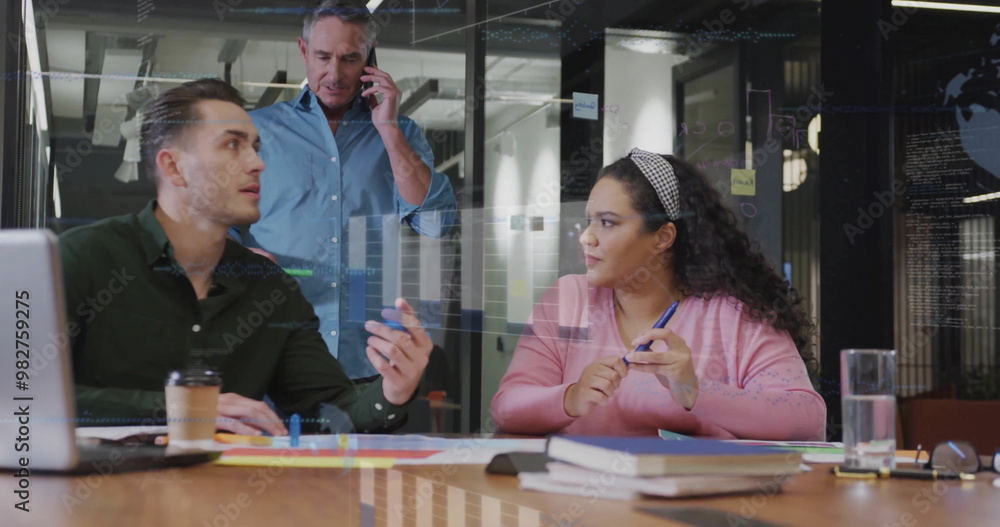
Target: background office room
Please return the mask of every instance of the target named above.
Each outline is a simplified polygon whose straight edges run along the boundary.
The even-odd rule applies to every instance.
[[[846,348],[896,348],[901,448],[961,437],[990,452],[1000,443],[1000,369],[998,365],[997,204],[1000,199],[1000,69],[1000,3],[983,0],[956,0],[951,4],[894,0],[703,0],[649,1],[377,0],[368,3],[378,24],[378,67],[390,74],[403,94],[399,112],[419,124],[433,153],[435,171],[447,175],[458,199],[457,222],[442,238],[423,237],[392,217],[363,218],[351,227],[350,266],[342,274],[378,275],[363,294],[384,306],[400,295],[410,300],[436,344],[419,396],[433,398],[406,430],[467,433],[496,430],[488,409],[535,303],[558,277],[586,271],[579,243],[587,197],[598,170],[636,147],[686,159],[710,177],[775,269],[795,287],[817,328],[812,344],[822,369],[814,386],[828,404],[827,439],[841,437],[839,350]],[[155,193],[138,157],[138,126],[145,104],[166,90],[191,79],[217,76],[241,90],[248,111],[297,98],[307,76],[298,48],[303,2],[296,0],[51,0],[6,3],[0,16],[5,81],[0,87],[3,144],[0,227],[48,227],[57,233],[111,216],[140,211]],[[300,272],[323,274],[321,265]]]

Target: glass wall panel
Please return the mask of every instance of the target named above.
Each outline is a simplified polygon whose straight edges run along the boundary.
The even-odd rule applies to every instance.
[[[770,263],[802,293],[809,316],[816,320],[818,299],[817,186],[819,155],[815,137],[821,105],[811,95],[819,86],[818,1],[760,3],[721,1],[584,5],[552,18],[558,25],[562,64],[559,112],[562,142],[552,142],[561,154],[561,165],[547,163],[539,152],[551,142],[541,133],[542,109],[487,141],[486,202],[504,208],[487,209],[487,259],[498,263],[486,266],[486,318],[483,343],[483,415],[512,354],[516,352],[518,331],[543,292],[561,275],[586,272],[578,239],[587,224],[583,208],[597,170],[637,147],[687,159],[707,174],[732,207],[739,221],[760,242]],[[548,185],[558,185],[562,203],[558,207],[549,204]],[[531,166],[553,171],[547,175],[528,171]],[[525,205],[544,216],[535,222]],[[512,113],[504,118],[509,123],[523,114]],[[812,122],[814,136],[811,143],[807,132]],[[502,86],[501,81],[488,78],[491,86]],[[487,62],[497,68],[506,61]]]
[[[893,51],[893,192],[875,198],[867,209],[859,209],[857,225],[862,228],[890,210],[896,211],[895,267],[896,345],[900,351],[901,395],[911,397],[994,399],[1000,397],[997,296],[996,271],[996,223],[1000,191],[1000,164],[996,145],[1000,138],[1000,109],[996,98],[999,15],[990,13],[908,8],[894,8],[894,23],[884,33]]]
[[[561,69],[560,53],[563,22],[553,16],[552,6],[543,4],[523,12],[514,12],[510,3],[488,1],[485,26],[486,65],[484,143],[483,272],[482,390],[481,405],[484,429],[494,429],[488,419],[490,402],[509,363],[520,335],[527,323],[535,303],[559,274],[560,200],[560,113],[570,106],[570,101],[559,98]]]
[[[138,126],[148,103],[167,90],[191,79],[220,77],[241,91],[247,112],[298,98],[306,83],[306,68],[296,39],[301,36],[303,16],[315,3],[293,0],[245,1],[75,0],[71,2],[34,2],[39,14],[40,65],[34,73],[45,81],[51,117],[47,136],[29,130],[24,171],[32,173],[31,197],[47,192],[43,159],[49,145],[56,184],[48,197],[56,202],[43,216],[56,233],[112,216],[140,211],[156,192],[138,157]],[[460,225],[440,237],[420,236],[395,215],[352,217],[340,235],[317,237],[311,257],[276,256],[309,289],[317,284],[348,289],[344,319],[357,325],[368,319],[380,319],[379,310],[401,296],[409,299],[437,345],[419,395],[434,397],[433,412],[424,403],[410,424],[414,431],[457,431],[461,386],[455,333],[460,326]],[[419,125],[434,158],[434,170],[444,175],[460,197],[463,190],[465,103],[465,11],[461,3],[390,0],[370,3],[377,32],[377,66],[389,74],[401,93],[400,112]],[[308,214],[296,219],[304,236],[318,223],[338,221],[332,216]],[[534,83],[533,71],[545,69],[542,64],[516,75],[516,63],[505,67],[513,82]],[[392,174],[343,174],[346,188],[351,178],[388,177]],[[332,261],[340,247],[345,251],[346,269]],[[314,187],[301,189],[301,198],[325,187],[319,180]],[[328,332],[319,304],[325,301],[314,300],[321,314],[321,330]],[[362,347],[353,351],[367,364]],[[281,177],[308,177],[293,171]],[[275,192],[264,185],[260,194]],[[315,162],[338,158],[336,153]],[[271,139],[261,130],[262,141]]]
[[[585,272],[578,237],[586,226],[585,200],[597,170],[636,147],[685,158],[706,172],[733,208],[738,219],[760,243],[767,258],[803,295],[811,317],[818,317],[817,196],[819,111],[824,103],[818,75],[819,2],[812,0],[763,1],[591,2],[564,0],[528,6],[514,1],[492,1],[470,21],[469,2],[386,0],[374,11],[378,27],[378,66],[390,74],[402,93],[401,112],[419,124],[434,155],[435,170],[447,176],[463,204],[481,192],[482,205],[461,211],[459,223],[441,238],[422,237],[390,215],[358,218],[345,228],[351,275],[326,276],[323,257],[295,268],[332,283],[349,283],[352,277],[372,276],[359,291],[360,310],[350,312],[361,321],[400,295],[412,300],[437,344],[423,389],[443,398],[430,412],[435,431],[460,431],[461,416],[479,415],[461,431],[488,428],[489,405],[539,297],[562,275]],[[44,99],[30,93],[26,105],[46,102],[47,131],[36,126],[26,135],[24,169],[31,177],[36,220],[59,232],[106,217],[140,210],[155,193],[135,154],[138,123],[145,105],[163,91],[193,78],[221,77],[241,90],[249,111],[296,98],[307,74],[295,39],[301,34],[302,1],[245,2],[76,0],[66,3],[38,2],[39,77],[44,80]],[[469,94],[467,61],[469,28],[483,31],[485,85]],[[468,150],[470,96],[484,101],[483,142]],[[461,369],[463,354],[479,353],[460,344],[463,330],[472,333],[482,361],[472,372]],[[473,154],[482,154],[481,187],[464,180]],[[482,386],[463,394],[463,381],[480,376]],[[483,239],[469,240],[469,222],[479,222]],[[968,250],[978,255],[993,246],[977,240]],[[316,240],[317,254],[328,255],[330,240]],[[482,266],[462,267],[471,250]],[[962,228],[980,234],[987,228],[977,222]]]

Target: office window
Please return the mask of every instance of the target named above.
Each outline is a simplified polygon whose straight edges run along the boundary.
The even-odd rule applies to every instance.
[[[881,209],[897,211],[895,247],[896,297],[896,340],[901,359],[901,395],[985,399],[1000,397],[997,375],[998,353],[997,345],[996,224],[1000,172],[996,144],[1000,136],[1000,115],[996,100],[997,15],[946,10],[900,10],[898,28],[885,33],[893,51],[894,192],[879,196],[859,215],[881,216]]]

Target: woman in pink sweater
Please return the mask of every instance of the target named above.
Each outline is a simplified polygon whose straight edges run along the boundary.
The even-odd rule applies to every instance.
[[[825,440],[825,404],[809,382],[818,365],[807,346],[813,325],[799,306],[800,297],[773,269],[738,224],[737,219],[705,177],[682,160],[634,149],[629,155],[602,169],[586,206],[588,226],[579,239],[586,257],[587,274],[561,277],[538,301],[490,408],[501,431],[524,434],[655,435],[660,428],[691,436],[780,440]],[[666,307],[679,300],[679,308],[664,329],[651,329]],[[653,340],[650,352],[634,352],[635,346]]]

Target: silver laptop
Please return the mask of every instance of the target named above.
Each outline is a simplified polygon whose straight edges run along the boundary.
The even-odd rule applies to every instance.
[[[217,458],[219,453],[167,452],[167,448],[148,445],[78,445],[75,432],[76,416],[68,333],[63,283],[57,238],[48,230],[18,229],[0,231],[0,445],[0,468],[24,474],[40,471],[109,473],[128,470],[194,464]]]

